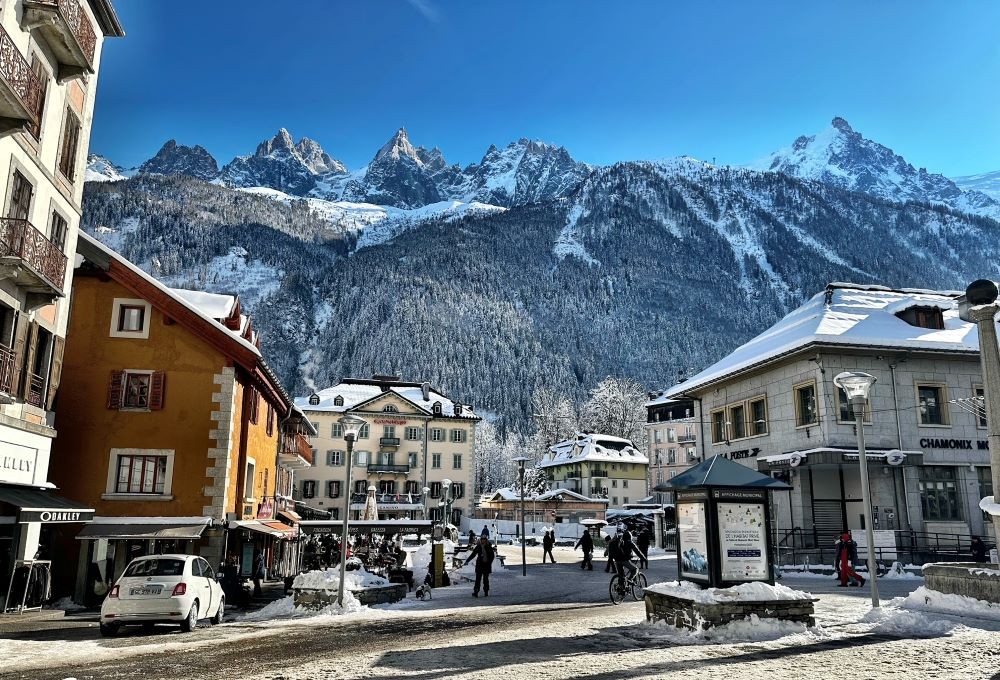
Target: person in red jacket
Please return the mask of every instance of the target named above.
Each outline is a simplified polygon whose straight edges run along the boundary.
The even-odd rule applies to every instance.
[[[860,586],[865,585],[865,579],[854,571],[853,565],[857,563],[858,558],[857,551],[857,545],[849,532],[844,532],[836,543],[836,562],[835,567],[839,573],[840,587],[847,587],[849,579],[857,580]]]

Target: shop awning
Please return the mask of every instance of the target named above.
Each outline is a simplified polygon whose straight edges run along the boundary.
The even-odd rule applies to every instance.
[[[29,523],[34,522],[51,523],[89,522],[94,518],[95,510],[46,490],[29,487],[7,486],[0,486],[0,503],[5,503],[19,508],[17,523]]]
[[[293,538],[295,535],[295,529],[275,520],[234,520],[229,523],[230,529],[241,529],[258,532],[276,538]]]
[[[296,524],[302,520],[302,517],[296,512],[292,510],[284,509],[286,510],[278,510],[277,514],[284,517],[289,520],[294,524]]]
[[[211,523],[211,518],[206,517],[170,518],[124,517],[99,517],[76,536],[79,540],[109,539],[197,540]]]
[[[828,447],[817,447],[812,449],[792,451],[776,455],[760,457],[757,461],[758,471],[765,472],[776,469],[783,470],[801,466],[852,464],[857,465],[859,458],[858,448]],[[923,452],[910,450],[867,448],[866,457],[869,463],[896,466],[912,466],[921,465],[923,461]]]
[[[294,526],[290,526],[280,521],[274,520],[261,521],[266,526],[281,533],[284,538],[293,538],[297,535],[297,530]]]
[[[348,521],[348,533],[355,535],[359,534],[430,533],[433,524],[428,520],[376,520],[372,521]],[[343,524],[342,520],[305,520],[298,525],[303,534],[333,534],[338,535],[342,532]]]

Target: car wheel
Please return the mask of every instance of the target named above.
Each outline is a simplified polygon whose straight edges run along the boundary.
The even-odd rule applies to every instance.
[[[191,632],[196,628],[198,619],[198,604],[196,600],[192,605],[192,606],[185,620],[181,622],[181,630],[184,632]]]
[[[103,637],[113,637],[117,635],[120,629],[119,625],[114,623],[108,624],[100,623],[100,632]]]
[[[214,626],[223,623],[225,604],[225,599],[226,598],[222,597],[219,602],[218,609],[214,617],[212,617],[211,622]]]

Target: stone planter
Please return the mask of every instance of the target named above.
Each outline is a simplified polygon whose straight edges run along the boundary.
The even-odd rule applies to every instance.
[[[981,563],[930,563],[923,566],[926,588],[942,593],[960,595],[989,602],[1000,603],[1000,565]]]
[[[674,627],[695,630],[706,630],[713,627],[743,620],[752,614],[762,619],[766,618],[803,623],[811,627],[815,625],[814,612],[814,599],[787,600],[745,601],[722,602],[709,604],[699,603],[684,597],[647,591],[645,593],[646,616],[648,621],[663,621]]]
[[[391,603],[399,601],[405,598],[408,587],[404,584],[391,584],[384,586],[376,586],[359,589],[346,589],[364,605],[370,605]],[[300,607],[312,610],[319,610],[337,603],[338,590],[295,588],[293,592],[293,601],[296,607]]]

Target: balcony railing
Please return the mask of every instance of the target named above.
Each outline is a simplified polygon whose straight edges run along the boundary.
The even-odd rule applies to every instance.
[[[42,408],[44,401],[44,394],[45,380],[40,376],[31,373],[27,374],[28,388],[25,398],[25,402],[35,407]]]
[[[0,344],[0,393],[4,393],[8,395],[12,395],[14,379],[14,372],[16,360],[16,356],[13,350]]]
[[[93,73],[97,35],[79,0],[24,0],[23,27],[37,27],[44,37],[61,65],[59,79],[63,80],[86,73]]]
[[[600,477],[601,478],[608,477],[608,469],[591,469],[591,477],[594,478]]]
[[[684,435],[679,435],[677,439],[678,443],[682,444],[695,443],[696,441],[696,436],[693,434],[682,434]]]
[[[42,85],[26,59],[21,53],[7,31],[0,25],[0,79],[3,87],[0,87],[0,118],[7,119],[0,126],[0,130],[7,131],[14,129],[37,124],[43,102],[43,90]]]
[[[67,258],[63,251],[49,240],[27,220],[10,218],[0,218],[0,260],[14,258],[27,267],[19,267],[14,274],[17,284],[31,291],[60,295],[62,291],[67,262]]]
[[[313,452],[308,439],[303,434],[286,434],[282,436],[281,447],[279,454],[279,463],[293,469],[309,467],[313,464]]]
[[[400,439],[396,437],[382,437],[379,441],[380,446],[385,447],[398,447],[400,444]]]
[[[375,492],[376,500],[379,505],[423,505],[423,494],[415,493],[410,494],[397,492],[389,493]],[[351,500],[352,505],[364,505],[367,499],[367,494],[359,493],[353,493]]]
[[[408,474],[411,467],[407,464],[399,465],[393,464],[370,463],[366,466],[369,473],[385,473]]]

